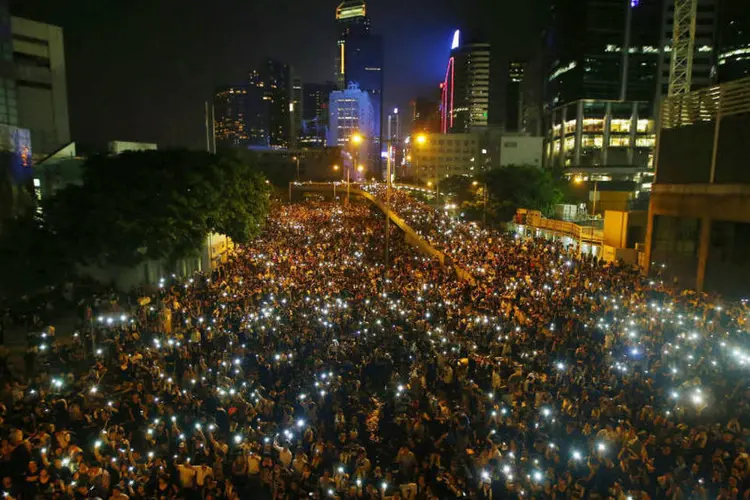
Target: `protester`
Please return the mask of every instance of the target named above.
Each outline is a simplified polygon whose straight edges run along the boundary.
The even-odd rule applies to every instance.
[[[1,407],[3,491],[10,498],[227,498],[416,498],[735,498],[750,495],[750,462],[746,449],[750,426],[750,391],[744,375],[750,361],[745,346],[746,303],[722,304],[674,291],[631,270],[576,257],[557,243],[483,231],[440,214],[397,191],[391,206],[422,235],[478,278],[475,283],[459,280],[449,268],[414,252],[392,225],[391,267],[385,280],[382,217],[364,205],[307,204],[278,207],[261,237],[245,246],[215,272],[183,281],[164,276],[158,292],[129,311],[107,305],[93,312],[94,334],[64,345],[48,334],[26,381],[5,383]]]

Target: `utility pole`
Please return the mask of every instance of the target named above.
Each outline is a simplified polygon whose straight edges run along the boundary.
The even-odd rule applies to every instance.
[[[387,293],[389,274],[389,256],[390,234],[390,207],[391,185],[391,140],[390,135],[387,141],[387,149],[388,157],[387,155],[386,204],[385,240],[385,257],[384,280],[384,293]]]

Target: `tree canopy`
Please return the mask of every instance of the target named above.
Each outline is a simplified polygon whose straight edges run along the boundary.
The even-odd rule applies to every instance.
[[[69,247],[70,252],[78,261],[130,265],[149,259],[176,260],[199,248],[208,233],[217,232],[230,236],[234,241],[242,243],[258,234],[268,210],[269,198],[265,179],[250,165],[235,158],[182,150],[131,152],[115,156],[95,156],[84,165],[83,185],[69,186],[58,193],[44,206],[49,225]]]
[[[250,163],[236,158],[182,150],[167,151],[130,152],[115,156],[96,156],[87,160],[83,168],[83,184],[67,186],[43,203],[43,217],[23,217],[8,224],[0,235],[0,254],[5,262],[28,271],[30,292],[38,285],[54,284],[61,273],[58,265],[65,263],[70,270],[73,263],[131,266],[148,259],[163,259],[171,262],[192,254],[201,247],[210,231],[225,234],[241,244],[258,235],[269,209],[269,187],[265,178]],[[17,286],[3,286],[0,282],[0,290],[17,290]]]
[[[509,166],[494,168],[482,174],[481,181],[487,184],[488,199],[487,214],[491,220],[505,222],[511,219],[518,208],[526,208],[539,210],[546,214],[551,213],[554,204],[562,203],[563,199],[562,185],[555,172],[533,166]]]

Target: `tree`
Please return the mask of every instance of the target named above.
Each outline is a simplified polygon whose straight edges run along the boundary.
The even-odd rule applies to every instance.
[[[453,175],[440,181],[440,191],[457,204],[461,205],[467,202],[471,202],[476,201],[477,190],[473,184],[474,180],[468,176],[458,175]]]
[[[554,205],[563,201],[563,195],[560,182],[551,171],[533,166],[509,166],[491,169],[482,175],[481,181],[486,183],[488,192],[487,211],[488,219],[500,222],[505,222],[511,219],[518,208],[525,208],[539,210],[546,214],[550,213]]]
[[[0,235],[0,260],[2,268],[0,272],[0,302],[10,306],[11,301],[20,300],[22,296],[41,291],[47,286],[60,284],[71,270],[68,260],[57,243],[58,241],[40,217],[32,214],[18,218],[7,220]]]
[[[67,252],[76,262],[130,266],[147,259],[164,259],[172,261],[188,256],[201,246],[209,232],[222,232],[241,244],[259,233],[268,210],[269,192],[265,179],[250,164],[231,157],[217,156],[207,153],[176,150],[125,153],[117,156],[94,156],[84,164],[83,185],[69,186],[54,196],[44,207],[50,228],[65,245]]]

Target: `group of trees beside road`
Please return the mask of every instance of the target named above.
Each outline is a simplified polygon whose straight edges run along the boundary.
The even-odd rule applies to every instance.
[[[563,179],[561,173],[555,170],[522,165],[493,168],[473,178],[465,176],[453,176],[441,181],[440,191],[449,197],[469,219],[480,220],[485,207],[487,222],[491,224],[505,223],[511,219],[519,207],[539,210],[548,215],[551,213],[555,204],[563,203],[568,197],[568,185]]]
[[[41,203],[40,212],[32,212],[6,222],[0,235],[0,259],[4,269],[0,278],[0,298],[34,292],[46,286],[58,284],[73,272],[76,264],[132,266],[150,258],[172,262],[197,252],[210,232],[225,234],[240,243],[250,240],[260,232],[269,208],[270,185],[254,164],[236,157],[180,150],[131,152],[115,156],[95,156],[85,162],[82,183],[69,185]]]

